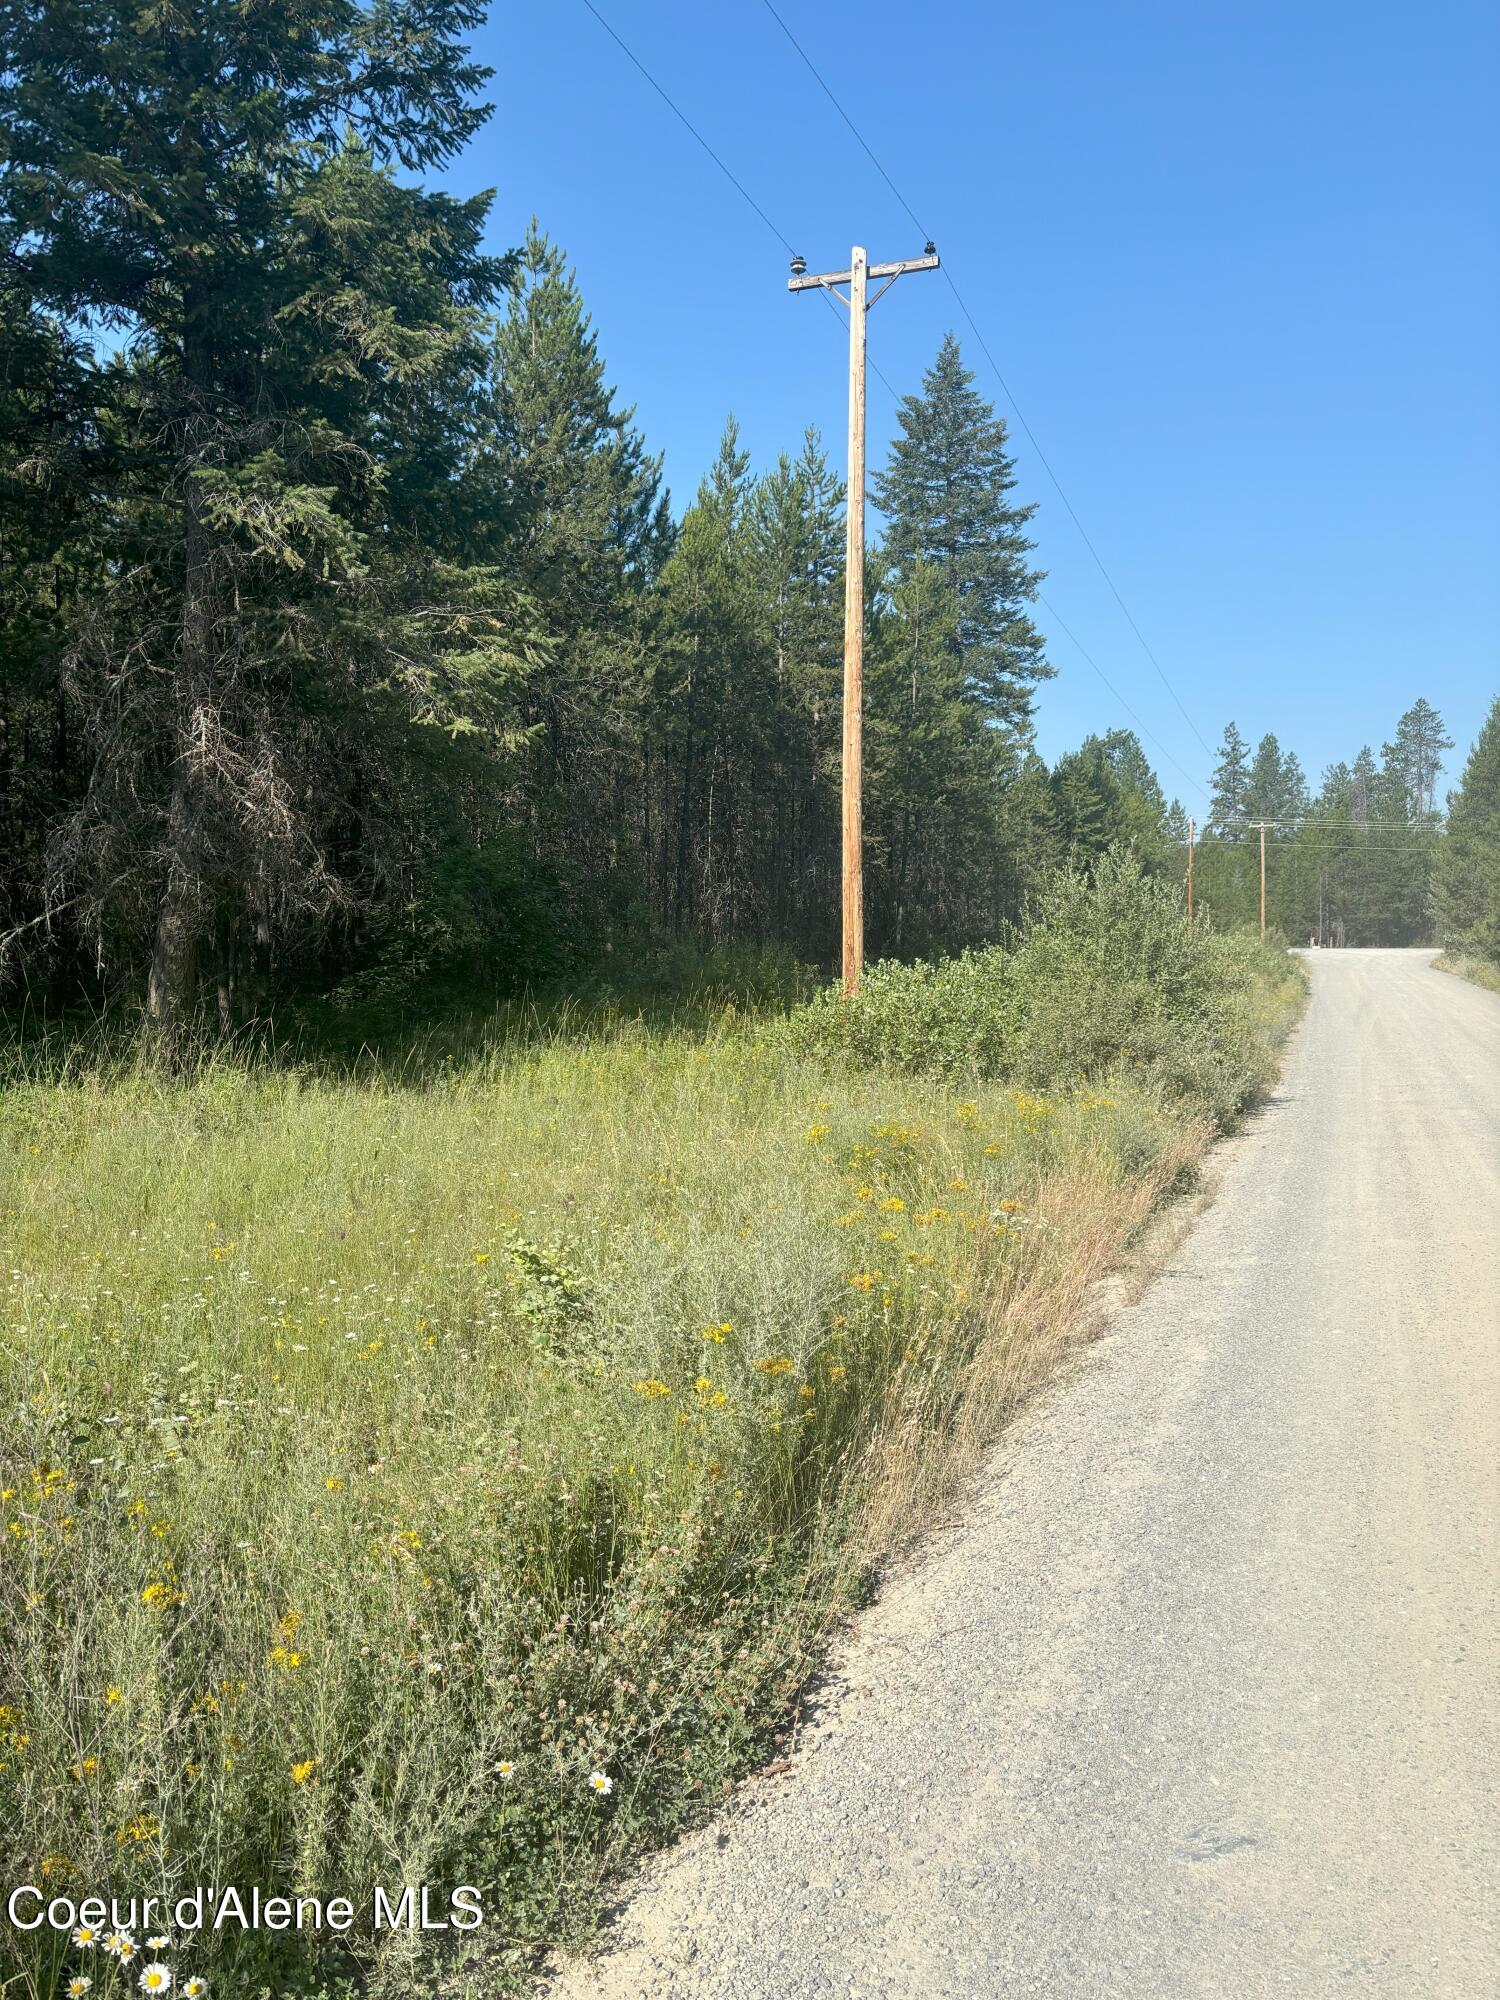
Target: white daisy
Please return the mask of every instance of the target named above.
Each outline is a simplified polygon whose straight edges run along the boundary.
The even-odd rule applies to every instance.
[[[147,1993],[166,1993],[172,1985],[172,1973],[164,1963],[158,1961],[146,1965],[143,1969],[138,1982],[140,1990]]]
[[[209,1991],[208,1982],[203,1976],[195,1975],[187,1979],[180,1990],[186,2000],[203,2000]]]
[[[112,1931],[105,1936],[102,1941],[104,1951],[123,1962],[135,1953],[136,1948],[134,1940],[128,1933],[121,1931]]]
[[[71,2000],[79,2000],[91,1990],[93,1982],[89,1975],[77,1974],[71,1978],[64,1990]]]
[[[588,1779],[588,1785],[597,1794],[601,1796],[609,1795],[613,1788],[613,1782],[611,1778],[601,1771],[595,1770],[590,1773]]]
[[[94,1949],[98,1944],[101,1937],[96,1927],[81,1924],[72,1932],[72,1941],[75,1946],[84,1949]]]

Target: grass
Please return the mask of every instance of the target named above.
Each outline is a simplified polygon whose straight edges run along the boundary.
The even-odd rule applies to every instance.
[[[1460,953],[1444,952],[1433,961],[1435,968],[1458,976],[1493,992],[1500,993],[1500,967],[1486,960]]]
[[[904,1072],[839,1059],[805,1033],[728,1007],[714,1024],[639,1025],[610,1014],[518,1036],[513,1026],[403,1067],[214,1062],[176,1079],[124,1060],[17,1073],[0,1101],[0,1352],[6,1411],[0,1437],[0,1803],[12,1878],[73,1899],[102,1890],[172,1898],[198,1883],[355,1900],[354,1930],[181,1936],[169,1957],[179,1976],[273,1994],[451,1990],[471,1949],[476,1992],[518,1984],[540,1945],[588,1937],[610,1876],[716,1799],[772,1740],[834,1619],[860,1597],[877,1556],[910,1535],[1057,1351],[1085,1292],[1203,1151],[1220,1111],[1119,1042],[1113,1064],[1045,1088],[917,1063]],[[1227,957],[1244,1076],[1268,1074],[1302,988],[1285,958]],[[487,1923],[469,1940],[369,1929],[372,1886],[481,1884]],[[80,1969],[123,1993],[137,1974],[46,1930],[7,1935],[6,1993],[48,2000]]]

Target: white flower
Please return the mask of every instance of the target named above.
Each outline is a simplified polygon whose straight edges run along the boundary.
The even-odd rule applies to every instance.
[[[103,1938],[103,1948],[105,1952],[123,1961],[133,1955],[136,1949],[134,1939],[127,1933],[120,1931],[112,1931]]]
[[[82,1974],[77,1974],[70,1980],[65,1990],[70,2000],[79,2000],[91,1990],[93,1982],[89,1976]]]
[[[181,1989],[182,1994],[186,2000],[203,2000],[209,1990],[207,1980],[201,1976],[195,1975],[185,1981]]]
[[[99,1944],[99,1933],[95,1927],[87,1925],[80,1925],[72,1932],[72,1942],[77,1948],[94,1949]]]
[[[588,1785],[597,1794],[601,1796],[609,1795],[613,1788],[613,1782],[611,1778],[601,1771],[595,1770],[590,1773],[588,1779]]]
[[[170,1948],[172,1940],[168,1934],[158,1934],[146,1938],[146,1948],[153,1951],[163,1951]]]
[[[140,1989],[148,1993],[166,1993],[172,1985],[172,1973],[164,1963],[158,1961],[146,1965],[143,1969],[138,1982]]]
[[[501,1760],[495,1767],[497,1775],[503,1780],[508,1781],[513,1777],[515,1769],[514,1763],[508,1760]]]

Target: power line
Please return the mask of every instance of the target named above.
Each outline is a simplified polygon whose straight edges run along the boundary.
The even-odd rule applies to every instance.
[[[945,259],[942,269],[958,306],[990,366],[1016,418],[1131,629],[1193,735],[1210,758],[1215,754],[1191,717],[1137,623],[1021,409],[960,290]],[[931,239],[903,194],[771,1],[761,1],[924,239]]]
[[[581,0],[584,5],[770,232],[792,256],[796,254],[789,238],[784,234],[653,74],[591,0]],[[895,402],[899,400],[897,392],[876,363],[869,366]],[[821,296],[838,323],[838,309],[826,292]]]
[[[616,43],[626,56],[766,226],[791,255],[795,253],[792,245],[700,132],[591,0],[581,0],[583,4]]]
[[[1393,829],[1413,833],[1440,832],[1445,829],[1439,825],[1416,825],[1406,820],[1373,818],[1336,822],[1315,813],[1277,818],[1267,816],[1264,821],[1237,816],[1216,821],[1220,827],[1255,828],[1263,824],[1268,827],[1310,827],[1331,832],[1357,832],[1364,828]]]
[[[1207,799],[1210,795],[1203,784],[1186,771],[1153,733],[1110,680],[1043,593],[1037,591],[1038,599],[1050,618],[1061,630],[1121,707],[1158,751],[1199,794]]]

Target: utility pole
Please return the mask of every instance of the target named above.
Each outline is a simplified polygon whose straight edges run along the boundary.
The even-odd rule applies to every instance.
[[[1193,881],[1195,820],[1190,815],[1189,823],[1186,888],[1187,912],[1187,920],[1190,926],[1193,922],[1194,908]]]
[[[824,289],[846,306],[850,317],[848,477],[846,508],[846,569],[842,759],[842,971],[845,997],[857,993],[863,962],[862,767],[866,388],[866,316],[881,296],[903,274],[940,268],[940,260],[930,240],[921,258],[870,265],[864,247],[854,246],[848,271],[808,275],[804,258],[793,257],[789,292]],[[866,295],[870,279],[886,280],[872,298]],[[836,287],[848,284],[847,296]]]
[[[1264,939],[1266,928],[1265,901],[1266,892],[1265,851],[1266,822],[1262,821],[1259,825],[1260,903],[1259,917],[1260,921],[1260,935]]]

